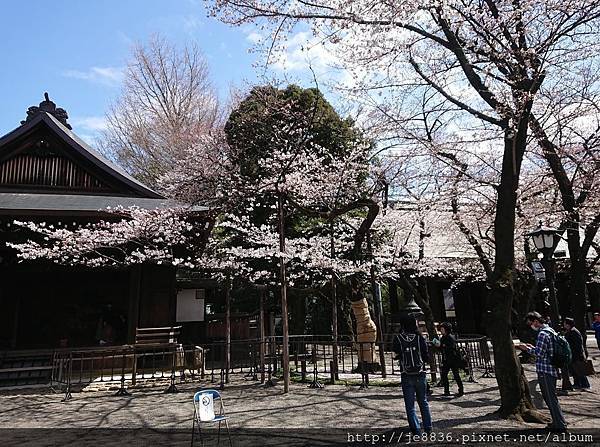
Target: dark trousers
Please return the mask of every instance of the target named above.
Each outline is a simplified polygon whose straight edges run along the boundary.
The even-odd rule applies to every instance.
[[[552,425],[557,428],[565,428],[566,424],[556,393],[556,386],[557,378],[548,374],[538,373],[538,380],[542,396],[551,414],[552,420]]]
[[[586,376],[585,375],[581,376],[577,374],[573,366],[573,362],[569,366],[569,372],[573,377],[573,384],[574,388],[583,388],[587,389],[590,388],[590,384]]]
[[[444,394],[449,394],[449,387],[448,374],[451,369],[454,379],[458,386],[459,391],[461,394],[464,390],[463,384],[460,376],[458,367],[453,367],[444,364],[441,368],[441,378],[444,389]]]

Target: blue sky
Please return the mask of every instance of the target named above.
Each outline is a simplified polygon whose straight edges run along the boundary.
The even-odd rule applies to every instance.
[[[252,38],[252,30],[229,27],[208,16],[200,0],[1,0],[0,9],[3,18],[0,30],[0,54],[2,58],[0,69],[0,136],[18,126],[29,106],[38,104],[43,98],[43,92],[48,91],[52,100],[68,112],[75,132],[89,140],[102,126],[102,119],[109,104],[119,93],[121,73],[133,43],[146,40],[155,32],[176,44],[194,42],[203,50],[211,69],[213,80],[221,95],[225,98],[231,84],[242,86],[245,82],[257,83],[257,71],[252,66],[258,56],[248,52]]]

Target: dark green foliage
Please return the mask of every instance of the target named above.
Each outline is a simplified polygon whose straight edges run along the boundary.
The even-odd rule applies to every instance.
[[[253,88],[248,95],[231,114],[225,126],[227,141],[237,159],[242,175],[252,178],[260,177],[258,160],[266,156],[277,142],[277,135],[285,128],[293,131],[301,129],[301,133],[291,138],[297,138],[297,144],[310,142],[319,146],[332,155],[338,157],[344,156],[356,141],[362,139],[362,135],[354,126],[354,122],[351,118],[342,119],[317,88],[303,89],[296,85],[290,85],[284,90],[269,86],[261,86]]]

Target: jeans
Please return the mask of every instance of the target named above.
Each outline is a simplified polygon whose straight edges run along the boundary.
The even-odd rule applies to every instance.
[[[447,365],[443,364],[441,368],[441,378],[444,389],[444,394],[449,394],[449,387],[448,374],[450,370],[452,370],[453,376],[457,384],[460,393],[464,392],[464,387],[460,375],[458,367],[451,367]]]
[[[401,374],[401,383],[408,422],[412,433],[416,435],[421,435],[421,426],[417,417],[415,406],[415,397],[420,409],[424,431],[428,432],[432,430],[432,421],[426,393],[427,388],[426,377],[426,373],[423,372],[417,375]]]
[[[552,420],[552,425],[557,428],[566,428],[566,424],[556,393],[556,386],[557,378],[551,375],[543,373],[538,373],[538,379],[542,396],[551,414]]]

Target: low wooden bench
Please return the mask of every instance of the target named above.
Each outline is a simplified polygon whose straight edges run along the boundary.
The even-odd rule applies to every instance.
[[[173,327],[145,328],[136,328],[136,333],[134,346],[137,348],[140,347],[149,347],[156,346],[158,347],[168,345],[178,344],[178,338],[181,332],[181,326],[175,326]]]
[[[133,346],[134,354],[134,359],[132,375],[132,385],[136,385],[137,363],[139,357],[143,356],[145,351],[149,352],[152,355],[158,351],[165,350],[163,351],[172,354],[171,375],[171,383],[166,392],[176,392],[175,379],[175,371],[177,366],[179,354],[181,346],[178,342],[178,338],[181,332],[181,326],[174,326],[172,327],[142,328],[136,328],[135,342]]]

